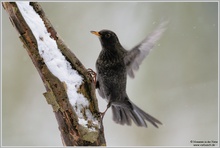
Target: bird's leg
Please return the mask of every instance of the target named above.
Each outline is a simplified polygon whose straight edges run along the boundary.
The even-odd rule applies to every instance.
[[[87,71],[89,72],[93,79],[96,86],[96,76],[97,74],[90,68],[88,68]]]
[[[105,114],[110,107],[111,105],[111,103],[108,103],[107,107],[104,112],[100,112],[102,119],[103,119]]]

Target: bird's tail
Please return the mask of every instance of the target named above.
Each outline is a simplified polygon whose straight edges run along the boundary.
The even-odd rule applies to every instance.
[[[127,124],[127,125],[131,125],[131,123],[132,119],[134,123],[138,126],[147,127],[147,125],[145,121],[146,120],[148,121],[157,128],[158,128],[158,125],[156,124],[162,124],[161,122],[147,113],[142,110],[129,100],[128,99],[128,103],[126,103],[131,105],[122,106],[120,105],[112,105],[113,120],[117,123],[122,125]]]

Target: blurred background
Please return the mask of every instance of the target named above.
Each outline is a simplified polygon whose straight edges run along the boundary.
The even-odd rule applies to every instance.
[[[108,29],[114,31],[118,36],[122,45],[129,50],[138,43],[148,34],[156,28],[161,19],[169,19],[169,24],[168,29],[149,55],[144,61],[136,75],[135,79],[128,78],[127,91],[128,95],[133,102],[145,111],[160,120],[163,124],[157,129],[148,123],[148,128],[140,128],[133,124],[132,126],[123,126],[116,124],[112,121],[112,114],[110,109],[106,114],[104,119],[105,135],[108,146],[192,146],[191,140],[218,140],[218,2],[40,2],[40,3],[49,19],[63,40],[87,68],[95,69],[95,63],[101,49],[101,46],[98,38],[90,33],[91,30],[95,30]],[[9,20],[7,13],[2,9],[2,125],[2,141],[3,146],[62,146],[60,134],[56,120],[51,106],[47,104],[46,100],[43,95],[45,89],[42,81],[20,40],[17,32]],[[100,109],[103,112],[107,104],[97,93]]]

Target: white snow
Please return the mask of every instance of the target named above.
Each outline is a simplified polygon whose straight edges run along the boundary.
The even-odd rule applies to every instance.
[[[79,124],[86,126],[88,122],[83,117],[82,112],[81,114],[81,109],[89,106],[89,102],[88,101],[83,95],[78,93],[77,91],[83,80],[76,70],[72,69],[71,65],[70,64],[65,58],[62,54],[60,50],[57,46],[56,41],[50,37],[50,33],[48,33],[43,21],[42,20],[39,15],[35,12],[32,6],[30,6],[28,1],[23,1],[19,2],[16,2],[17,5],[23,17],[32,31],[37,41],[39,53],[44,60],[44,61],[48,68],[61,82],[65,82],[67,86],[67,94],[70,102],[73,107],[79,118]],[[98,124],[98,121],[92,116],[91,112],[87,109],[86,110],[86,115],[88,115],[88,120],[90,120],[94,122],[93,124]]]

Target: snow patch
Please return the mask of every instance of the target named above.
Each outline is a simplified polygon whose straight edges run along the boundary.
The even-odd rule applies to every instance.
[[[65,59],[57,45],[55,40],[51,38],[44,24],[44,23],[40,17],[34,10],[32,6],[31,7],[28,1],[22,1],[20,2],[16,2],[17,5],[23,17],[27,23],[35,37],[37,41],[39,53],[42,58],[43,58],[45,63],[50,71],[62,82],[66,82],[65,83],[67,87],[67,94],[70,102],[73,107],[79,118],[78,120],[80,125],[87,126],[89,120],[93,121],[94,123],[92,124],[98,124],[98,121],[92,116],[91,112],[87,109],[86,110],[86,115],[88,115],[88,120],[87,120],[83,119],[82,108],[88,107],[89,103],[87,99],[81,94],[77,92],[78,88],[79,88],[83,81],[82,77],[80,76],[76,70],[72,69],[71,64]]]

